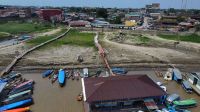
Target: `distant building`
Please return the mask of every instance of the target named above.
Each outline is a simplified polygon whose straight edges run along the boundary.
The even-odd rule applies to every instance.
[[[130,13],[125,15],[125,20],[135,20],[137,22],[141,20],[142,20],[142,15],[139,13]]]
[[[157,20],[161,19],[161,13],[150,13],[150,16],[154,19],[156,20],[159,19]]]
[[[149,13],[158,13],[160,9],[160,3],[153,3],[150,5],[146,5],[146,12]]]
[[[146,9],[160,9],[160,3],[153,3],[150,5],[146,5]]]
[[[116,110],[116,111],[122,109],[129,109],[133,108],[137,110],[144,110],[142,109],[154,110],[160,108],[158,107],[162,108],[164,100],[167,94],[164,90],[160,88],[157,84],[146,75],[131,75],[129,76],[123,76],[107,77],[87,78],[83,78],[82,81],[83,96],[84,102],[84,107],[86,112],[103,112],[103,110],[111,111]]]
[[[100,20],[96,20],[92,21],[91,25],[95,27],[109,27],[110,23],[106,21]]]
[[[61,21],[62,19],[62,10],[58,9],[41,9],[39,12],[39,16],[42,20],[49,21],[55,20],[56,21]]]
[[[90,22],[81,20],[77,20],[79,21],[70,21],[69,24],[71,27],[84,27],[90,25]]]

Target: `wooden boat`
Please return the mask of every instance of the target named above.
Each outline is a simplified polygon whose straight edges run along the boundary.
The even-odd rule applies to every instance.
[[[54,74],[54,75],[51,82],[54,83],[58,78],[58,74]]]
[[[31,94],[33,92],[31,90],[27,90],[25,91],[11,95],[7,98],[13,98],[24,95],[25,94]]]
[[[21,77],[21,74],[19,73],[13,73],[15,74],[10,74],[2,78],[4,81],[9,82],[17,78]]]
[[[10,92],[9,95],[17,94],[18,93],[28,90],[33,90],[33,86],[32,85],[29,85],[25,86],[26,87],[16,89]]]
[[[68,78],[69,80],[71,76],[72,78],[73,72],[71,69],[69,72]]]
[[[25,90],[25,88],[32,87],[30,90],[33,90],[33,84],[28,84],[23,86],[22,86],[16,89],[12,89],[10,92],[11,93],[16,91]]]
[[[181,83],[182,79],[183,79],[182,76],[181,71],[180,73],[179,69],[175,68],[173,70],[173,80],[178,81],[176,82]]]
[[[52,71],[54,70],[49,70],[45,71],[42,75],[43,78],[47,77],[54,72]]]
[[[186,99],[188,100],[174,101],[173,104],[174,104],[176,108],[185,108],[192,107],[196,106],[197,102],[196,100],[192,99]]]
[[[72,74],[72,80],[76,79],[75,78],[75,71],[73,69]]]
[[[77,70],[74,75],[77,81],[78,79],[79,81],[79,72]]]
[[[58,75],[58,81],[60,86],[62,87],[64,85],[65,81],[65,71],[62,69],[60,69]]]
[[[2,103],[5,104],[9,104],[13,103],[24,100],[32,98],[32,95],[28,94],[29,95],[24,95],[17,97],[13,98],[9,98],[3,101]]]
[[[189,83],[189,82],[185,80],[182,82],[182,86],[187,93],[192,93],[192,88]]]
[[[14,109],[3,111],[4,112],[26,112],[30,110],[30,107],[23,107],[25,108],[20,108]]]
[[[52,72],[52,74],[50,74],[48,78],[51,79],[54,75],[56,73]]]
[[[13,89],[15,89],[19,88],[28,84],[33,84],[35,82],[32,80],[32,79],[25,82],[20,84]]]
[[[10,104],[2,106],[1,108],[0,106],[0,112],[7,110],[8,110],[19,107],[25,105],[32,103],[32,99],[26,99],[28,100],[24,100]]]

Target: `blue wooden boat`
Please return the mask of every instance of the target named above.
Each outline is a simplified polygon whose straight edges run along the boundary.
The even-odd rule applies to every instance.
[[[49,70],[45,71],[42,75],[43,79],[44,78],[48,76],[53,73],[53,70]]]
[[[192,93],[192,88],[189,83],[188,81],[184,80],[182,83],[182,87],[184,88],[187,93]]]
[[[1,102],[4,104],[9,104],[13,103],[24,100],[32,98],[32,95],[28,94],[29,95],[25,95],[13,98],[9,99],[9,98],[4,100],[4,101]]]
[[[16,94],[27,90],[33,90],[33,85],[26,85],[28,86],[24,86],[23,88],[16,89],[11,91],[9,94],[10,95]]]
[[[123,68],[112,68],[112,72],[119,75],[125,74],[129,71],[127,71]]]
[[[65,77],[66,79],[65,75],[65,71],[62,69],[60,69],[58,75],[58,81],[61,87],[63,86],[65,82]]]
[[[182,79],[182,75],[180,71],[178,70],[180,69],[174,68],[173,71],[173,80],[178,81],[176,82],[181,83],[183,78]]]
[[[24,100],[10,104],[2,106],[1,108],[0,106],[0,112],[11,109],[23,106],[24,105],[26,105],[32,103],[32,99],[30,98],[31,99]]]

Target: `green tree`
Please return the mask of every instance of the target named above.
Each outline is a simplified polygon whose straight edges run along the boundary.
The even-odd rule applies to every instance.
[[[169,13],[175,13],[177,11],[173,8],[170,8],[169,11]]]
[[[117,16],[113,21],[114,24],[121,24],[122,23],[121,18],[120,16]]]
[[[101,8],[97,9],[97,17],[107,18],[108,16],[107,11],[108,10],[104,8]]]
[[[178,22],[182,22],[186,20],[186,17],[182,16],[178,16],[177,19]]]
[[[196,31],[200,31],[200,24],[196,25],[195,26]]]

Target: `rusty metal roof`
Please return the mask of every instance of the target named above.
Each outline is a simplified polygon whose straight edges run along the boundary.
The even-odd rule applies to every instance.
[[[146,98],[156,96],[161,96],[166,95],[166,92],[161,89],[155,82],[146,75],[131,75],[129,76],[119,76],[105,77],[89,78],[85,78],[84,81],[85,92],[86,98],[86,102],[90,102],[88,103],[102,101],[121,100],[131,99]]]

